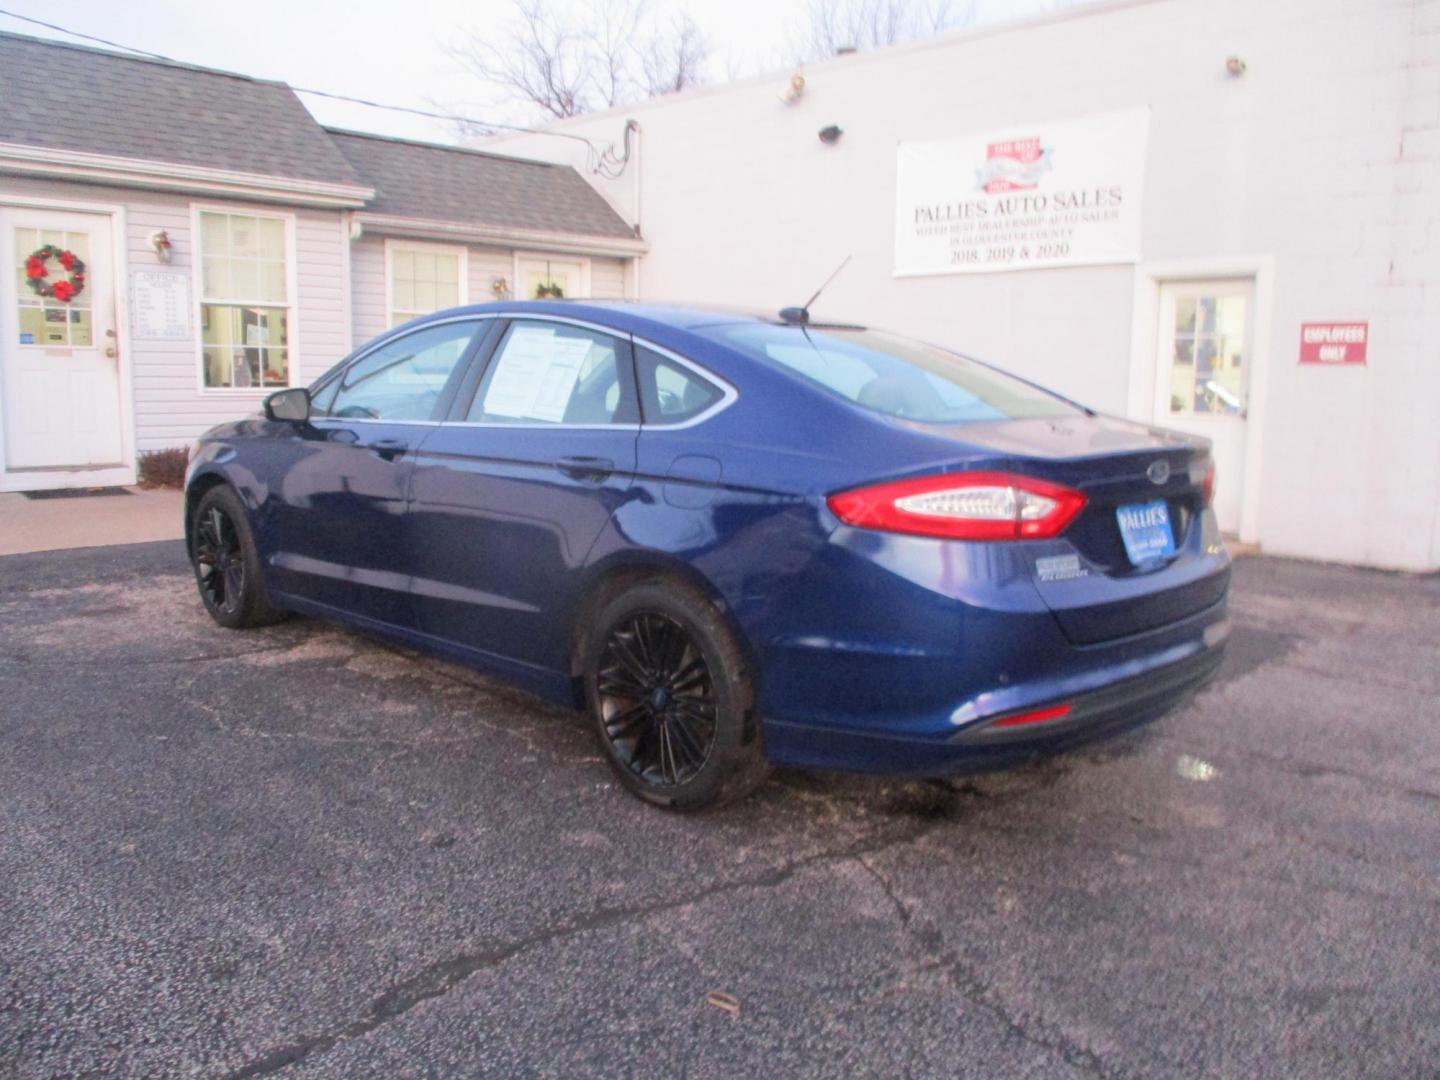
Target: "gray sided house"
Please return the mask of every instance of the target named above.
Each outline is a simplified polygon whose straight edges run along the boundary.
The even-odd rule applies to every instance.
[[[508,295],[624,296],[645,245],[574,168],[322,128],[285,84],[0,33],[0,259],[9,268],[0,278],[0,491],[133,482],[139,452],[184,444],[212,424],[252,413],[271,389],[306,384],[355,346],[397,323],[440,308]],[[72,72],[63,101],[53,95],[55,72]]]

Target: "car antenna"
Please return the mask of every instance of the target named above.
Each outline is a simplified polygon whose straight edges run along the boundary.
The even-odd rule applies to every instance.
[[[803,326],[809,323],[810,319],[809,308],[852,259],[852,255],[847,256],[806,302],[801,307],[788,307],[781,310],[779,314],[782,321]]]

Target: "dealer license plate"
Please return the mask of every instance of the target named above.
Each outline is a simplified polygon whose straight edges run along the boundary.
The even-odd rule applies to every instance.
[[[1159,499],[1147,502],[1120,506],[1116,511],[1119,528],[1129,560],[1136,566],[1167,557],[1175,552],[1175,544],[1166,501]]]

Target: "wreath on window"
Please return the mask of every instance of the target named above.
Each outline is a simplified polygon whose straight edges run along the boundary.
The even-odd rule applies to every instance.
[[[553,282],[542,282],[537,287],[535,293],[535,299],[546,299],[548,298],[559,299],[564,299],[564,291],[560,284]]]
[[[27,282],[34,293],[42,297],[49,297],[62,302],[68,302],[83,292],[85,285],[85,263],[71,251],[48,244],[37,249],[26,259],[25,270]],[[56,259],[64,271],[64,276],[52,282],[50,278],[49,262]]]

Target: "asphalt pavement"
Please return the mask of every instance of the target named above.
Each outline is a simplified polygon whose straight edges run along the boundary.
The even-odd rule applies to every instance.
[[[0,1075],[31,1076],[1061,1076],[1436,1076],[1440,1055],[1440,581],[1254,557],[1236,563],[1233,639],[1222,675],[1189,705],[1127,739],[1013,772],[937,783],[784,773],[743,804],[706,816],[678,817],[637,803],[613,781],[580,718],[473,674],[307,619],[245,634],[221,631],[201,611],[178,542],[0,557]]]

